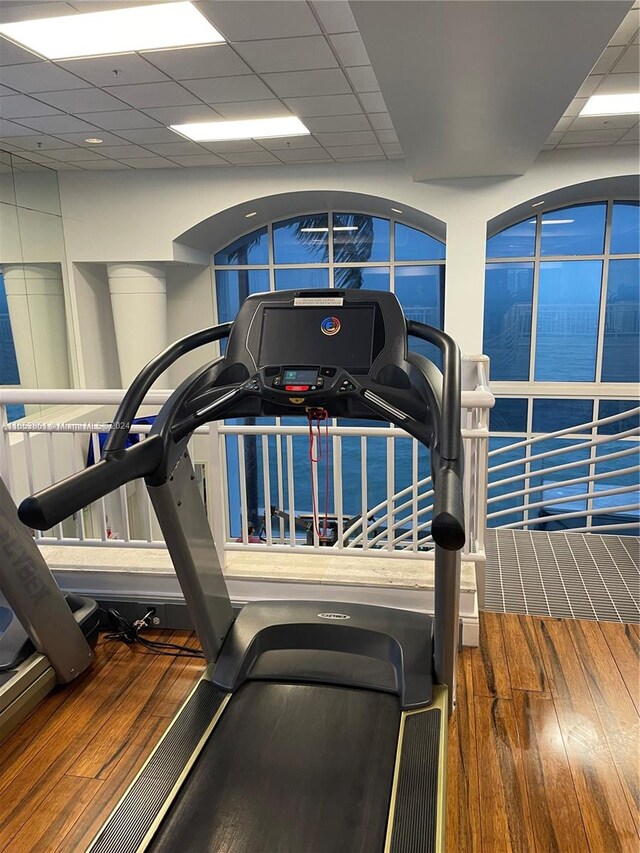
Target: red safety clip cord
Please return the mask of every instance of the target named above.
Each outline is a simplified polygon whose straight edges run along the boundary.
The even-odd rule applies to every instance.
[[[309,453],[311,480],[311,487],[313,522],[314,530],[319,539],[327,541],[328,537],[329,474],[329,417],[326,409],[316,408],[309,408],[307,412],[309,427]],[[325,468],[325,499],[323,532],[321,532],[319,524],[319,510],[314,481],[314,464],[317,468],[319,462],[324,460]],[[324,451],[323,448],[323,434],[321,430],[321,425],[324,420],[325,425],[324,436]],[[314,424],[316,428],[316,434],[314,434]]]

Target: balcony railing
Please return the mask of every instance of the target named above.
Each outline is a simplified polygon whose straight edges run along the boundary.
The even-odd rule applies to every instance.
[[[325,548],[310,521],[311,473],[305,443],[309,438],[306,426],[286,424],[277,419],[272,423],[213,423],[197,430],[191,440],[190,451],[216,541],[222,550],[280,550]],[[434,558],[434,547],[430,534],[433,493],[427,451],[400,429],[361,422],[355,426],[332,421],[328,429],[330,477],[329,513],[335,534],[332,555]],[[0,472],[16,501],[86,466],[90,452],[94,460],[100,457],[100,440],[124,391],[1,389],[0,394]],[[42,544],[153,548],[165,547],[144,486],[139,481],[123,487],[45,533],[34,533]],[[478,562],[484,561],[488,443],[488,414],[494,400],[486,382],[486,357],[464,359],[462,432],[465,446],[465,502],[468,534],[463,559]],[[171,392],[151,392],[145,400],[140,416],[151,418]],[[251,507],[263,518],[260,541],[248,534]],[[8,423],[7,406],[21,403],[28,410],[24,419]],[[130,435],[143,441],[151,428],[149,424],[135,424]],[[317,475],[314,471],[314,493],[319,494]]]

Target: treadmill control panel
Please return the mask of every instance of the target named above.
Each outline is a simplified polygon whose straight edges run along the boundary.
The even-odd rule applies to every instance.
[[[291,395],[304,395],[305,400],[311,396],[318,400],[335,395],[355,392],[359,387],[351,375],[342,369],[332,366],[313,366],[280,365],[264,367],[241,387],[248,391],[259,391],[266,397],[278,402],[291,401]],[[298,402],[302,402],[301,396]]]

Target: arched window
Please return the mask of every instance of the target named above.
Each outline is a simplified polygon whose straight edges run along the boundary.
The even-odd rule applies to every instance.
[[[251,294],[267,290],[325,288],[348,288],[390,290],[396,294],[407,317],[442,328],[444,307],[444,276],[445,244],[433,236],[397,221],[361,213],[322,212],[275,222],[241,237],[214,255],[218,322],[227,322],[234,318],[242,301]],[[439,362],[437,349],[416,339],[411,346],[416,350]]]

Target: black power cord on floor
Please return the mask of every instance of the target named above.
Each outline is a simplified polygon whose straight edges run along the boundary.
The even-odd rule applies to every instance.
[[[204,652],[176,643],[151,640],[141,635],[142,631],[151,627],[151,621],[156,609],[150,609],[142,618],[132,622],[127,619],[115,609],[111,608],[107,610],[99,608],[100,612],[107,618],[112,629],[104,638],[108,640],[118,640],[130,646],[138,645],[148,650],[147,653],[189,658],[204,658]]]

